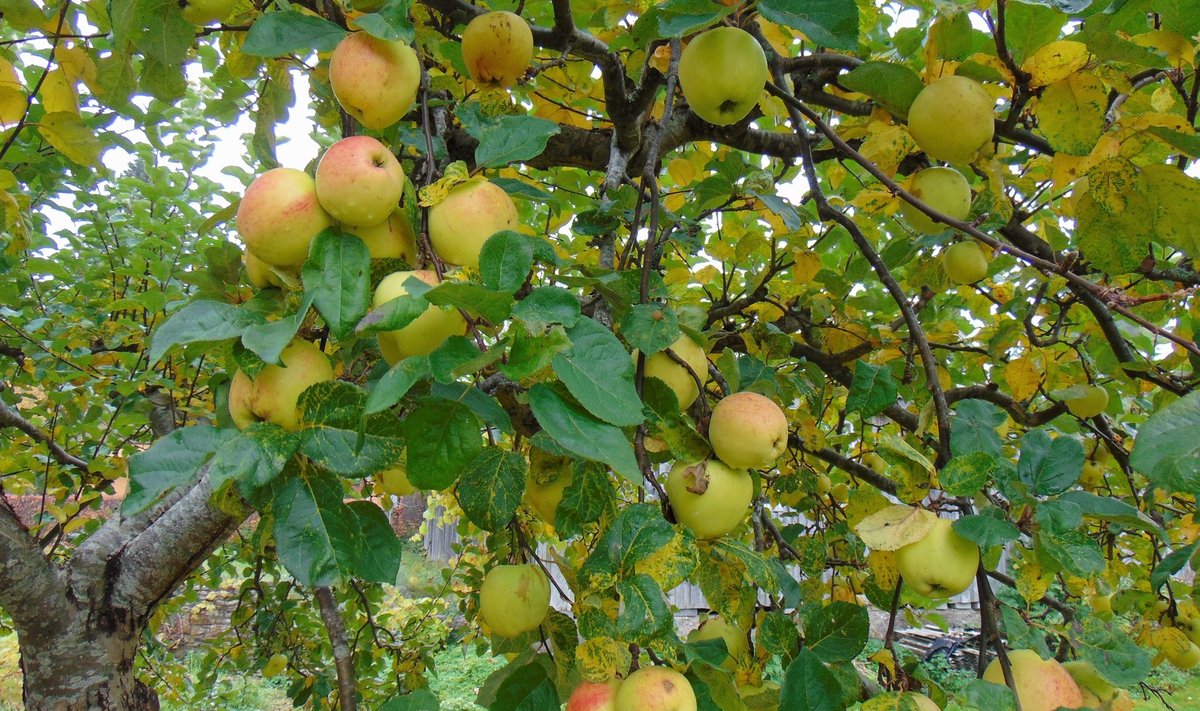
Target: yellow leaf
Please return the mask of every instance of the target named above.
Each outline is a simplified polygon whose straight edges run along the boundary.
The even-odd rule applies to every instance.
[[[47,114],[59,112],[77,114],[79,113],[78,98],[74,83],[63,69],[59,68],[47,73],[40,90],[38,94],[38,98]]]
[[[72,161],[84,165],[98,166],[102,147],[94,131],[83,122],[78,115],[65,112],[59,112],[44,115],[38,125],[39,132],[52,146]]]
[[[690,184],[696,175],[696,169],[690,160],[681,157],[677,157],[668,162],[668,173],[678,186],[685,186]]]
[[[799,250],[794,250],[793,255],[792,279],[797,283],[809,283],[817,274],[821,268],[821,260],[819,255],[815,251]]]
[[[648,575],[652,579],[664,590],[671,590],[683,583],[695,568],[697,561],[694,536],[682,534],[678,528],[675,535],[669,543],[635,564],[635,573]]]
[[[97,93],[97,67],[91,56],[82,47],[72,46],[70,47],[60,47],[55,53],[55,57],[60,66],[71,80],[77,82],[81,81],[95,93]]]
[[[9,84],[0,84],[0,126],[16,124],[24,116],[27,106],[26,96],[21,89]]]
[[[1167,30],[1158,30],[1132,36],[1129,41],[1140,46],[1157,49],[1165,54],[1170,65],[1181,69],[1183,65],[1194,65],[1196,48],[1186,37]]]
[[[872,550],[868,555],[867,561],[875,578],[876,583],[883,591],[894,590],[899,580],[899,573],[895,558],[894,551]]]
[[[1004,368],[1004,376],[1013,397],[1018,401],[1026,401],[1035,394],[1043,378],[1041,370],[1031,357],[1025,356],[1009,362]]]
[[[4,169],[0,169],[0,190],[7,190],[17,186],[17,180],[15,176],[10,170]]]
[[[419,193],[419,205],[426,207],[432,207],[445,200],[452,188],[471,179],[469,171],[465,163],[461,161],[455,161],[448,166],[441,179],[421,189]]]
[[[1152,107],[1157,111],[1162,112],[1168,111],[1176,104],[1176,91],[1170,84],[1162,84],[1152,93],[1150,102]]]
[[[904,546],[921,540],[931,531],[936,522],[937,516],[926,510],[904,505],[892,505],[862,520],[854,529],[865,544],[873,550],[894,551]]]
[[[889,176],[894,175],[901,161],[916,149],[916,144],[905,126],[884,124],[880,122],[872,122],[868,128],[868,136],[860,148],[860,152],[866,157],[874,162]]]
[[[1048,591],[1053,581],[1053,576],[1046,573],[1038,562],[1031,556],[1023,556],[1013,563],[1015,575],[1017,591],[1027,602],[1032,603],[1044,597]]]
[[[1040,130],[1054,148],[1072,155],[1084,156],[1090,154],[1105,127],[1108,93],[1104,83],[1095,75],[1084,73],[1075,73],[1049,85],[1045,89],[1035,108]]]
[[[882,665],[888,672],[889,677],[894,677],[896,673],[896,665],[894,657],[889,649],[881,649],[867,658],[873,662]]]
[[[1070,40],[1060,40],[1044,45],[1027,58],[1021,68],[1031,75],[1031,86],[1036,87],[1046,86],[1065,79],[1086,65],[1089,58],[1087,47],[1083,43]]]

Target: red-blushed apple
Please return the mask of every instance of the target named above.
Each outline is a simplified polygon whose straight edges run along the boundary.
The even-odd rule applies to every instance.
[[[749,114],[761,97],[769,74],[765,53],[756,39],[746,31],[736,27],[725,26],[706,31],[690,41],[681,54],[678,79],[681,90],[693,112],[707,122],[717,125],[729,125],[737,122]]]
[[[399,330],[381,332],[377,334],[384,357],[392,364],[410,356],[427,354],[433,351],[452,335],[465,335],[466,323],[458,309],[429,305],[423,313],[407,325]],[[437,284],[436,272],[418,271],[392,273],[382,280],[375,290],[372,307],[377,308],[394,299],[409,294],[403,283],[413,277],[433,286]],[[386,347],[382,345],[385,340],[390,341]]]
[[[377,225],[388,219],[396,210],[404,191],[405,175],[401,164],[385,145],[373,137],[359,135],[343,139],[330,146],[319,162],[315,177],[316,192],[321,205],[330,215],[343,224],[361,227]]]
[[[537,564],[517,565],[498,565],[487,572],[481,585],[479,593],[479,613],[493,634],[502,637],[513,637],[537,628],[549,612],[550,590],[549,580]]]
[[[567,702],[565,711],[615,711],[616,694],[621,684],[620,680],[613,679],[606,682],[600,683],[584,681],[579,684],[572,693]]]
[[[262,261],[273,266],[301,266],[307,257],[310,244],[317,234],[333,225],[333,219],[319,204],[313,179],[305,172],[289,168],[274,168],[257,177],[247,189],[237,209],[236,226],[249,252]]]
[[[913,196],[924,202],[937,211],[957,220],[964,220],[969,216],[972,199],[970,184],[960,172],[952,168],[941,166],[922,169],[912,177],[908,190]],[[912,228],[919,232],[927,234],[939,233],[950,228],[946,224],[936,222],[908,202],[904,202],[901,207],[901,213]]]
[[[362,227],[350,225],[342,225],[342,231],[359,237],[367,247],[372,259],[397,258],[402,259],[411,266],[415,266],[418,254],[415,234],[405,212],[398,209],[380,224]]]
[[[770,399],[757,393],[744,391],[723,398],[712,410],[709,428],[709,438],[715,454],[723,462],[733,468],[746,469],[762,469],[772,467],[778,458],[786,449],[789,430],[787,418],[781,408]]]
[[[1078,686],[1068,671],[1057,660],[1043,660],[1037,652],[1027,649],[1009,650],[1008,656],[1015,685],[1022,711],[1054,711],[1060,707],[1077,708],[1084,702]],[[999,659],[993,659],[986,669],[982,679],[1000,685],[1006,685]]]
[[[695,401],[699,394],[699,390],[693,375],[664,352],[658,352],[646,357],[644,373],[646,377],[654,377],[666,383],[676,395],[681,409],[686,409]],[[708,380],[708,359],[704,348],[684,333],[670,346],[670,350],[682,359],[703,382]],[[633,357],[636,363],[638,351],[634,350]]]
[[[429,209],[428,218],[429,237],[433,248],[445,262],[478,269],[480,252],[485,242],[498,231],[515,229],[517,222],[517,210],[511,198],[503,189],[483,178],[475,178],[454,186],[444,200]]]
[[[463,60],[472,79],[482,86],[497,86],[506,88],[515,84],[527,71],[532,61],[533,39],[531,30],[527,22],[516,14],[504,10],[482,14],[472,19],[463,32],[461,45]]]
[[[934,80],[919,93],[910,107],[908,118],[909,131],[922,150],[932,158],[958,164],[969,163],[994,136],[995,101],[983,86],[970,78],[959,76],[948,76]]]
[[[697,700],[690,683],[682,674],[670,668],[654,666],[656,667],[643,667],[634,672],[622,682],[618,690],[615,705],[616,711],[697,711]]]
[[[400,120],[414,105],[420,82],[420,63],[414,50],[404,42],[378,39],[364,32],[357,32],[349,35],[340,42],[331,54],[329,76],[332,91],[342,108],[364,126],[376,130],[388,128]]]
[[[712,540],[722,537],[738,526],[748,513],[753,493],[753,480],[745,469],[732,469],[714,458],[695,463],[676,462],[669,473],[665,486],[671,506],[678,521],[689,528],[699,539]]]
[[[946,598],[963,593],[974,580],[979,564],[979,550],[976,544],[962,537],[953,529],[951,520],[939,517],[931,530],[920,540],[899,548],[895,553],[897,567],[905,582],[922,596],[933,598]]]
[[[269,421],[289,430],[299,430],[298,401],[302,392],[315,383],[333,380],[334,374],[329,359],[314,343],[295,338],[281,353],[282,365],[266,365],[253,379],[238,370],[230,385],[229,402],[230,414],[236,425],[243,429],[256,421]]]

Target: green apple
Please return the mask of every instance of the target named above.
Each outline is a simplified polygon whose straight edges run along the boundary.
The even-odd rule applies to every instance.
[[[788,421],[782,409],[772,400],[757,393],[744,391],[723,398],[712,410],[709,428],[709,438],[716,456],[723,462],[731,467],[742,469],[763,469],[772,467],[786,449],[789,431]]]
[[[830,494],[832,490],[832,483],[829,476],[827,474],[821,473],[816,476],[815,481],[815,488],[817,493],[822,496]]]
[[[511,198],[503,189],[483,178],[476,178],[454,186],[444,200],[429,209],[428,218],[429,237],[432,247],[445,262],[478,269],[480,252],[485,242],[497,232],[514,229],[517,223],[517,210]]]
[[[923,169],[912,177],[908,192],[937,211],[956,220],[964,220],[969,216],[972,199],[970,184],[960,172],[952,168],[939,166]],[[945,225],[936,222],[908,202],[904,202],[901,207],[901,213],[912,228],[919,232],[927,234],[939,233],[949,228]]]
[[[260,289],[271,287],[285,288],[286,284],[277,272],[281,268],[275,268],[259,259],[247,250],[244,254],[245,267],[248,279],[253,286]]]
[[[244,429],[261,420],[253,413],[253,406],[255,397],[253,380],[239,369],[231,380],[228,398],[228,407],[232,420],[239,429]]]
[[[1172,627],[1163,627],[1154,631],[1151,639],[1153,644],[1165,657],[1171,664],[1182,670],[1188,670],[1200,663],[1200,646],[1190,640],[1183,630]]]
[[[658,352],[646,357],[644,373],[645,377],[654,377],[664,382],[673,390],[682,410],[687,408],[698,398],[699,390],[695,380],[689,372],[664,352]],[[702,383],[708,379],[708,357],[703,347],[684,333],[670,347],[671,351],[681,358],[699,378]],[[638,353],[635,349],[633,356],[636,363]]]
[[[1120,691],[1100,675],[1093,665],[1089,662],[1081,660],[1063,662],[1063,667],[1069,672],[1079,688],[1083,697],[1082,705],[1094,708],[1117,697]]]
[[[378,488],[385,494],[400,497],[411,495],[417,490],[408,479],[407,468],[402,465],[381,472],[375,476]]]
[[[1069,672],[1057,660],[1043,660],[1037,652],[1027,649],[1009,650],[1008,657],[1022,711],[1054,711],[1060,707],[1077,708],[1083,703],[1081,691]],[[998,657],[988,665],[982,678],[986,681],[1001,685],[1006,685]]]
[[[676,519],[691,530],[699,539],[712,540],[724,536],[738,526],[748,513],[753,492],[753,481],[747,470],[730,468],[718,460],[710,459],[696,463],[677,462],[670,471],[665,486]]]
[[[579,684],[572,693],[567,702],[565,711],[615,711],[616,695],[621,684],[620,680],[613,679],[606,682],[600,683],[584,681]]]
[[[1095,385],[1076,386],[1080,393],[1075,396],[1066,398],[1064,401],[1071,414],[1081,419],[1088,419],[1103,413],[1108,404],[1110,396],[1105,388]]]
[[[556,510],[573,478],[570,460],[543,453],[535,448],[531,456],[530,467],[527,475],[525,495],[526,500],[542,520],[554,526],[556,518]],[[563,460],[558,462],[552,460]]]
[[[922,150],[932,158],[956,164],[969,163],[994,137],[995,101],[979,82],[960,76],[949,76],[934,80],[919,93],[910,107],[908,118],[909,131]]]
[[[284,653],[277,653],[271,657],[260,672],[264,678],[271,678],[276,676],[282,672],[287,666],[288,658]]]
[[[949,281],[959,284],[970,284],[978,281],[987,275],[988,263],[986,256],[980,247],[972,241],[955,243],[946,248],[942,254],[942,261],[943,269]]]
[[[289,168],[274,168],[257,177],[247,189],[238,206],[235,224],[249,252],[268,265],[298,267],[306,260],[312,240],[322,231],[333,225],[333,218],[319,205],[314,180],[305,172]]]
[[[531,64],[533,52],[533,37],[528,23],[518,15],[505,11],[483,13],[472,19],[463,32],[461,46],[463,59],[471,77],[478,85],[489,86],[510,87],[519,81]]]
[[[844,482],[839,482],[831,487],[829,494],[832,500],[840,503],[844,503],[848,501],[849,493],[850,489],[848,484]]]
[[[385,220],[379,224],[367,226],[342,225],[342,231],[360,238],[368,249],[372,259],[398,258],[403,260],[411,266],[416,266],[418,252],[415,234],[406,214],[403,209],[397,209]]]
[[[679,61],[678,79],[681,90],[688,104],[696,115],[710,123],[723,126],[735,123],[747,116],[761,98],[769,73],[765,53],[756,38],[740,28],[726,26],[704,32],[690,41],[683,51]]]
[[[980,559],[978,546],[955,532],[949,519],[939,518],[926,536],[920,540],[899,548],[895,554],[897,567],[904,581],[922,596],[933,598],[947,598],[961,593],[967,589],[975,578]]]
[[[335,47],[330,60],[329,79],[335,97],[344,110],[365,127],[375,130],[382,130],[395,124],[413,107],[420,84],[421,68],[416,52],[404,42],[378,39],[364,32],[356,32],[347,36]]]
[[[621,684],[618,690],[615,707],[617,711],[697,711],[697,700],[689,681],[681,674],[668,667],[641,667],[630,675]]]
[[[413,355],[422,355],[430,353],[453,335],[465,335],[466,323],[458,309],[429,305],[421,315],[400,330],[380,332],[377,336],[384,356],[391,364]],[[436,273],[429,271],[405,271],[390,274],[381,281],[374,294],[372,307],[377,308],[394,299],[409,294],[403,283],[413,277],[432,285],[438,284]],[[384,346],[385,340],[389,342]]]
[[[710,617],[688,635],[688,642],[697,642],[719,638],[724,640],[729,655],[722,664],[725,669],[733,671],[749,662],[749,648],[745,631],[735,623],[729,623],[722,616]]]
[[[237,426],[243,429],[256,421],[269,421],[289,430],[298,430],[300,426],[297,405],[300,395],[311,385],[333,379],[334,373],[327,356],[315,344],[296,338],[283,350],[281,356],[282,365],[267,365],[252,379],[239,370],[231,383],[229,398],[229,408],[231,416]]]
[[[319,162],[315,177],[316,192],[321,205],[330,215],[343,224],[361,227],[377,225],[385,221],[396,211],[405,187],[405,174],[398,160],[384,144],[371,136],[358,135],[343,139],[330,146]]]
[[[479,614],[493,634],[502,637],[513,637],[537,628],[549,612],[550,584],[544,572],[535,564],[499,565],[491,569],[485,576],[479,591]]]
[[[182,16],[189,22],[198,26],[206,26],[215,22],[224,22],[232,14],[235,4],[235,0],[182,0],[179,4]]]

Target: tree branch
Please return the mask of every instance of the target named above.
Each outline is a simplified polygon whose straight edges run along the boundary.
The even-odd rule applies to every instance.
[[[60,570],[45,556],[36,540],[23,525],[6,499],[0,493],[0,606],[12,619],[17,628],[24,633],[37,635],[42,638],[50,638],[70,624],[74,614],[74,607],[67,598],[65,581]]]
[[[315,594],[333,651],[337,675],[339,704],[341,711],[357,711],[357,698],[353,654],[348,642],[345,625],[331,588],[325,586],[315,587]]]

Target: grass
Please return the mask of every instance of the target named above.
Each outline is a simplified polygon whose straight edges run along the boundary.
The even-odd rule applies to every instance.
[[[1172,689],[1166,700],[1175,711],[1200,711],[1200,676],[1189,676],[1183,684]],[[1131,695],[1135,698],[1134,711],[1170,711],[1168,707],[1156,697],[1152,695],[1149,699],[1142,699],[1141,694],[1132,690]]]
[[[440,700],[441,711],[478,711],[482,708],[475,704],[478,688],[492,672],[504,665],[507,661],[502,657],[478,656],[472,648],[452,647],[439,652],[435,657],[435,664],[440,676],[430,676],[430,687]]]

